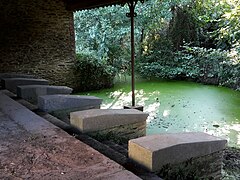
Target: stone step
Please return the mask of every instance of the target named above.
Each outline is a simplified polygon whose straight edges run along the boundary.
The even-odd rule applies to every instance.
[[[89,108],[99,108],[101,103],[102,103],[102,99],[93,96],[89,96],[71,95],[46,95],[44,96],[39,96],[38,101],[38,107],[42,110],[48,112],[53,112],[53,111],[69,109],[80,108],[84,109]]]
[[[25,85],[23,86],[18,86],[17,89],[17,96],[30,102],[34,104],[37,104],[38,102],[38,97],[41,96],[46,95],[63,94],[71,94],[73,89],[65,86],[58,86],[40,85]]]
[[[33,75],[27,74],[11,73],[0,73],[0,80],[4,79],[5,78],[37,78]]]
[[[221,160],[221,153],[225,147],[227,142],[226,140],[203,133],[197,132],[190,133],[183,133],[163,134],[147,136],[135,139],[129,141],[129,158],[143,166],[147,169],[152,172],[160,172],[164,171],[164,166],[168,165],[173,166],[172,171],[173,173],[177,169],[186,167],[190,162],[191,166],[190,169],[199,169],[196,175],[202,177],[210,177],[212,172],[214,174],[216,170],[221,176],[221,161],[219,164],[219,160]],[[195,162],[193,158],[199,158]],[[190,172],[186,168],[184,172]],[[213,162],[211,157],[215,158]]]
[[[3,81],[2,80],[6,78],[37,78],[33,75],[26,74],[12,73],[0,73],[0,84],[4,90],[4,88],[5,88],[3,84]]]
[[[144,136],[146,133],[146,121],[148,114],[142,112],[134,109],[92,109],[88,110],[70,113],[70,123],[84,133],[89,133],[94,136],[109,136],[113,138],[124,138],[128,139]]]
[[[44,79],[40,79],[26,78],[6,78],[2,79],[2,84],[4,87],[5,88],[10,91],[16,94],[17,92],[17,88],[18,86],[29,85],[48,85],[48,81]]]
[[[88,96],[70,95],[47,95],[43,96],[39,96],[38,101],[38,108],[53,115],[67,123],[70,123],[70,112],[79,111],[90,109],[99,109],[102,102],[102,99],[92,96]]]

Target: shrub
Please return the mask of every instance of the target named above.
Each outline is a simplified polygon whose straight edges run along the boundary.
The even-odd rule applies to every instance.
[[[76,90],[79,91],[83,91],[96,90],[104,88],[109,88],[113,86],[113,82],[115,74],[115,70],[114,68],[103,61],[98,60],[97,58],[90,54],[86,54],[82,53],[77,55],[77,60],[75,66],[75,70]]]
[[[188,79],[206,84],[210,84],[226,86],[231,88],[240,90],[240,69],[239,52],[234,57],[230,56],[231,52],[217,49],[209,49],[198,47],[183,46],[182,50],[175,53],[174,60],[167,58],[162,57],[162,60],[156,59],[154,62],[153,57],[151,61],[139,63],[138,67],[138,71],[140,75],[146,78],[157,77],[157,78],[178,79]],[[169,62],[162,62],[166,60]]]

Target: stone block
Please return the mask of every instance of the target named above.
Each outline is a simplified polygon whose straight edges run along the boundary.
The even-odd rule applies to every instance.
[[[129,139],[138,137],[142,136],[146,134],[146,121],[148,114],[142,112],[134,109],[92,109],[88,110],[70,113],[70,121],[73,126],[79,129],[82,133],[87,133],[94,136],[104,136],[111,133],[111,136],[120,137],[124,137],[125,139]]]
[[[26,78],[6,78],[2,80],[5,88],[10,91],[16,94],[17,92],[17,86],[30,85],[48,85],[48,81],[44,79],[40,79]]]
[[[24,86],[18,86],[17,89],[17,96],[22,98],[34,104],[37,104],[39,95],[40,96],[48,95],[61,94],[71,94],[73,89],[65,86],[57,86],[39,85],[26,85]]]
[[[35,76],[33,75],[24,74],[12,73],[0,73],[0,86],[1,84],[2,88],[5,88],[5,85],[3,79],[8,78],[35,78]]]
[[[48,112],[54,116],[69,124],[70,124],[70,113],[76,111],[80,111],[90,109],[99,109],[102,102],[102,99],[96,97],[90,96],[67,95],[46,95],[44,96],[39,96],[38,101],[38,108],[42,110]]]
[[[73,112],[70,114],[70,118],[71,124],[78,128],[84,133],[97,131],[111,128],[116,127],[122,125],[132,124],[140,122],[145,122],[148,115],[148,114],[132,109],[92,109],[90,110],[81,111],[77,112]]]
[[[7,78],[35,78],[35,76],[34,75],[26,74],[11,73],[0,73],[0,80]]]
[[[71,95],[46,95],[44,96],[39,96],[38,101],[38,107],[42,110],[47,112],[51,112],[55,111],[68,109],[81,108],[85,109],[87,107],[91,108],[92,107],[100,107],[101,102],[102,104],[102,99],[93,96],[89,96]]]
[[[227,141],[223,139],[209,135],[205,133],[197,132],[193,132],[191,133],[183,133],[163,134],[147,136],[135,139],[129,141],[129,158],[133,160],[147,169],[153,172],[157,172],[161,170],[164,165],[171,164],[175,164],[179,163],[184,162],[193,158],[204,156],[220,151],[221,151],[225,148]]]

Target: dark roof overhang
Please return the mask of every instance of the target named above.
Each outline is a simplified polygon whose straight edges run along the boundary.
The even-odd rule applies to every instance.
[[[73,11],[89,9],[102,7],[114,5],[123,5],[127,3],[128,2],[135,1],[139,1],[137,0],[65,0],[66,4],[68,10],[72,10]]]

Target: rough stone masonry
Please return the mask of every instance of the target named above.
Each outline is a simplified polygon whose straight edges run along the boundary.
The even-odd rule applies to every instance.
[[[0,11],[0,73],[11,72],[30,74],[35,75],[40,78],[44,78],[49,80],[51,84],[64,85],[74,87],[74,83],[72,81],[73,74],[71,69],[75,58],[75,44],[73,20],[73,11],[67,11],[63,0],[0,0],[0,7],[2,7]]]

